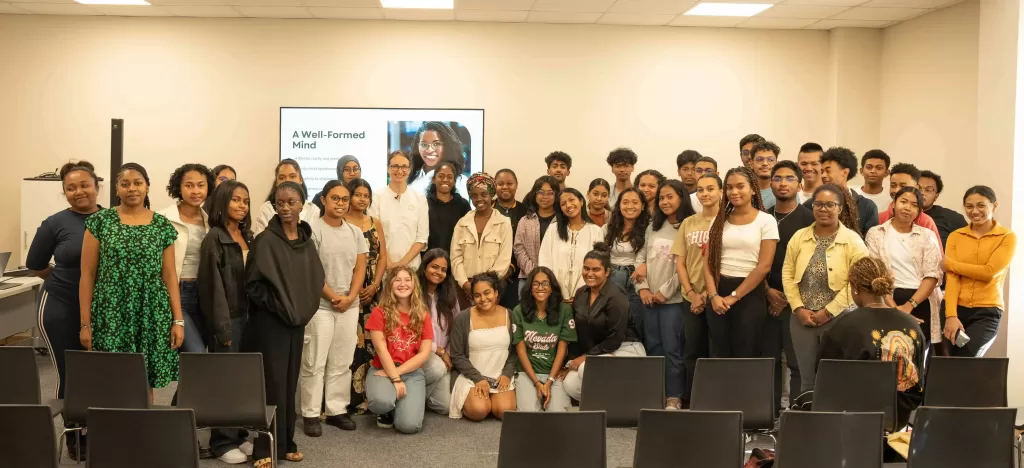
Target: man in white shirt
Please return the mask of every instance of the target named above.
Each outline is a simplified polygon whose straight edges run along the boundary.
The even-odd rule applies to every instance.
[[[884,183],[886,178],[889,174],[891,159],[884,151],[876,149],[865,152],[861,159],[861,164],[860,173],[863,178],[865,183],[862,187],[852,189],[875,204],[879,212],[887,211],[892,199]]]
[[[420,254],[425,248],[429,234],[429,219],[428,206],[424,195],[408,188],[407,179],[410,168],[409,159],[400,153],[390,157],[388,168],[391,183],[382,190],[375,191],[369,211],[370,215],[378,217],[383,225],[388,254],[390,261],[389,267],[396,265],[407,265],[415,269],[420,265]]]
[[[798,202],[802,204],[811,199],[815,190],[822,184],[820,177],[821,167],[820,158],[825,151],[818,143],[808,142],[801,146],[798,155],[798,162],[803,178],[801,190],[798,194]]]

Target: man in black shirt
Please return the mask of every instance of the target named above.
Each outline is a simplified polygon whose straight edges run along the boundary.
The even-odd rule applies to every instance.
[[[513,170],[505,168],[498,171],[495,176],[496,186],[496,198],[493,204],[493,208],[510,219],[514,236],[520,220],[527,212],[527,206],[515,199],[518,187],[517,177]],[[502,306],[512,310],[519,302],[518,278],[519,270],[514,254],[511,260],[511,267],[508,271],[505,279],[508,283],[501,295],[499,302]]]
[[[768,286],[767,295],[769,303],[769,318],[766,323],[765,336],[763,343],[762,357],[772,357],[775,361],[775,408],[780,410],[782,393],[782,353],[784,348],[786,354],[787,366],[790,370],[790,402],[794,401],[799,394],[801,382],[795,353],[789,331],[789,327],[792,311],[783,292],[782,270],[788,244],[796,232],[814,223],[814,217],[812,211],[798,203],[798,195],[801,189],[802,172],[793,161],[783,160],[774,165],[771,175],[771,188],[776,199],[776,205],[768,211],[777,219],[780,239],[777,245],[771,271],[767,279]]]
[[[924,203],[924,212],[933,219],[939,232],[943,249],[945,249],[947,240],[950,233],[956,230],[968,226],[964,216],[950,209],[935,204],[944,187],[941,176],[929,170],[924,170],[921,174],[918,184],[922,192]]]

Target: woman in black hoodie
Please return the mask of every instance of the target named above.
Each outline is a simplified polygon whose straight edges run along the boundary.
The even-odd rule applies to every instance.
[[[325,274],[311,234],[310,224],[300,220],[300,214],[306,201],[304,190],[294,182],[282,182],[275,189],[275,215],[270,221],[266,230],[260,233],[251,244],[245,271],[246,290],[249,296],[249,322],[246,329],[246,351],[263,353],[267,405],[277,405],[277,457],[296,463],[304,458],[293,441],[296,416],[296,391],[303,347],[304,328],[318,309],[321,293],[325,285]],[[256,468],[270,468],[271,464],[269,438],[261,435],[255,444],[253,456]]]

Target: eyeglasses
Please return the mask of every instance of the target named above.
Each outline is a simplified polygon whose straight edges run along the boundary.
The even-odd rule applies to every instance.
[[[341,197],[334,195],[329,197],[328,196],[328,200],[335,204],[338,204],[343,202],[347,204],[350,200],[350,197]]]
[[[400,165],[395,164],[387,166],[390,167],[388,168],[394,171],[407,172],[411,169],[411,165]]]
[[[531,286],[535,289],[548,289],[552,286],[551,285],[549,281],[542,281],[540,282],[534,281]]]
[[[755,157],[754,160],[757,163],[761,164],[766,163],[773,164],[777,161],[775,157]]]
[[[216,178],[221,182],[225,182],[226,181],[231,180],[230,177],[224,176],[220,176]]]
[[[839,204],[835,202],[823,202],[814,201],[812,204],[813,208],[817,210],[821,210],[830,212],[833,211],[839,207]]]
[[[926,187],[922,189],[922,192],[932,194],[937,193],[937,188],[933,187]]]
[[[419,143],[418,146],[421,151],[429,148],[435,150],[435,151],[443,148],[443,141],[436,141],[431,143]]]
[[[292,200],[280,200],[276,201],[275,206],[280,209],[287,207],[294,208],[302,205],[301,201],[295,199]]]
[[[784,181],[788,183],[794,183],[798,180],[796,176],[786,176],[784,177],[780,176],[776,176],[772,178],[772,182],[777,183]]]
[[[344,167],[342,171],[343,173],[348,174],[356,174],[360,172],[359,168],[354,166],[350,166],[348,167]]]
[[[539,196],[549,197],[554,196],[555,192],[550,190],[546,191],[540,190],[542,191],[538,191],[535,193]]]
[[[699,175],[706,174],[712,174],[716,171],[715,170],[714,168],[696,168],[695,167],[694,172]]]
[[[750,156],[750,151],[748,150],[741,150],[741,155],[744,156]]]

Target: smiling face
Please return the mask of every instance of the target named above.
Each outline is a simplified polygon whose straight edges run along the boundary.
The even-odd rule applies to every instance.
[[[913,193],[904,193],[897,198],[894,203],[894,207],[895,217],[900,221],[907,224],[913,223],[913,221],[917,218],[921,211],[917,198]]]
[[[623,194],[617,206],[621,214],[625,220],[636,220],[640,215],[643,209],[645,209],[639,195],[635,192],[631,191]]]
[[[412,296],[414,285],[413,279],[409,272],[403,269],[398,271],[392,279],[391,286],[393,294],[399,299],[407,299]]]
[[[725,182],[725,193],[730,203],[735,207],[741,207],[749,205],[751,202],[753,190],[749,181],[745,176],[737,173],[728,176]]]
[[[443,158],[444,149],[442,141],[438,132],[431,130],[427,130],[422,133],[418,145],[419,152],[424,164],[423,171],[428,172],[434,168]]]
[[[349,161],[342,167],[342,182],[347,185],[350,181],[361,177],[361,169],[358,162],[354,161]]]
[[[838,186],[841,188],[845,188],[849,170],[842,167],[837,161],[829,161],[821,164],[821,181],[825,184],[833,184]]]
[[[215,175],[215,187],[228,180],[236,180],[236,174],[233,170],[229,168],[225,168]]]
[[[998,206],[998,202],[992,202],[987,198],[979,194],[972,194],[965,199],[964,204],[964,209],[966,214],[972,225],[982,225],[993,220],[995,211]]]
[[[812,202],[812,206],[815,223],[823,227],[828,228],[836,226],[839,222],[839,215],[843,208],[837,195],[829,190],[821,190],[817,195]]]
[[[601,289],[607,281],[609,273],[600,260],[592,258],[588,258],[584,262],[582,270],[582,276],[586,285],[593,289]]]
[[[493,286],[486,281],[477,281],[473,286],[472,291],[473,295],[473,299],[478,310],[486,312],[491,310],[496,305],[497,293]]]
[[[117,194],[122,203],[126,206],[131,207],[138,207],[143,206],[145,197],[148,194],[149,186],[142,174],[134,169],[129,169],[120,173],[117,180]]]
[[[98,189],[92,175],[85,171],[77,170],[66,174],[63,180],[63,189],[67,200],[72,209],[79,212],[91,212],[95,210],[97,201]]]
[[[574,220],[581,216],[581,201],[575,194],[566,192],[561,194],[560,199],[560,203],[559,205],[564,215],[570,220]]]
[[[800,185],[797,175],[792,169],[785,167],[780,167],[772,178],[771,187],[774,195],[778,200],[787,201],[791,200],[797,195]]]
[[[771,172],[777,160],[776,154],[769,150],[762,150],[753,155],[753,162],[752,162],[755,173],[759,178],[766,179],[771,177]]]
[[[442,257],[438,257],[428,263],[425,269],[425,277],[427,281],[436,286],[441,284],[446,279],[448,270],[448,263],[446,259]]]
[[[820,159],[822,154],[821,152],[811,152],[807,153],[798,153],[798,165],[801,169],[804,180],[813,187],[819,180],[821,169]]]
[[[552,291],[551,280],[545,272],[537,272],[533,277],[531,284],[531,292],[534,299],[537,303],[545,303],[550,296]]]
[[[657,177],[652,175],[645,175],[639,178],[638,190],[644,195],[645,200],[649,203],[653,204],[656,199],[657,194],[658,182],[659,182]]]
[[[331,189],[328,193],[321,197],[321,201],[324,206],[324,217],[332,219],[341,219],[348,211],[351,198],[348,189],[344,186],[338,186]]]
[[[496,193],[498,200],[506,203],[510,203],[514,201],[518,188],[518,184],[516,179],[511,172],[501,172],[495,179]]]
[[[548,184],[546,183],[541,185],[540,189],[535,194],[535,201],[538,207],[545,210],[553,207],[555,203],[554,189]]]
[[[588,204],[591,212],[601,212],[607,206],[609,195],[609,190],[602,185],[595,185],[588,193]]]
[[[232,197],[228,206],[228,215],[234,222],[241,223],[249,213],[249,208],[250,200],[248,191],[242,187],[236,187],[232,193]]]
[[[454,189],[454,185],[455,177],[454,172],[450,165],[444,165],[434,172],[433,180],[437,193],[445,195],[451,194]]]
[[[404,155],[399,154],[390,158],[388,169],[388,173],[392,182],[397,181],[404,181],[408,176],[411,169],[410,160]]]
[[[303,205],[300,194],[291,188],[284,188],[276,190],[275,201],[275,206],[276,212],[282,224],[286,225],[297,224]]]
[[[918,185],[909,174],[901,173],[890,175],[890,185],[889,192],[891,198],[894,198],[901,188],[909,186],[912,187],[918,187]]]
[[[658,206],[662,213],[671,218],[674,214],[675,215],[680,207],[681,200],[675,190],[670,186],[666,185],[659,190]]]
[[[195,207],[201,206],[207,197],[208,191],[208,181],[205,175],[197,171],[189,171],[184,174],[180,187],[182,198],[182,202]]]
[[[475,210],[483,212],[490,210],[493,202],[493,198],[488,189],[488,188],[482,185],[477,185],[471,189],[469,194],[471,202]]]
[[[370,191],[365,187],[360,186],[356,188],[351,198],[350,207],[352,209],[359,212],[364,213],[368,207],[371,201]]]
[[[717,182],[714,178],[709,177],[699,179],[697,189],[697,198],[703,208],[711,207],[720,204],[722,196],[722,191]]]

